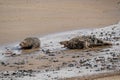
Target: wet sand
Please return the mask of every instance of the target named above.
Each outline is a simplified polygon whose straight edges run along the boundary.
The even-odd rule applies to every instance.
[[[30,50],[16,50],[12,48],[16,45],[12,45],[5,46],[8,47],[0,51],[1,55],[0,57],[0,78],[4,80],[12,79],[27,80],[45,80],[43,79],[50,80],[83,80],[81,79],[86,80],[86,79],[91,80],[95,79],[99,77],[99,78],[108,76],[112,76],[120,73],[120,47],[120,40],[119,35],[120,27],[120,23],[118,24],[109,26],[104,28],[88,30],[78,30],[60,33],[58,33],[46,36],[40,37],[41,43],[42,43],[41,46],[40,50],[35,50],[34,52],[34,49]],[[113,45],[107,46],[96,47],[84,49],[80,49],[70,50],[66,48],[59,44],[60,41],[68,40],[72,38],[73,37],[80,35],[78,34],[86,35],[90,35],[88,34],[94,35],[105,40],[110,42],[114,44]],[[111,35],[110,39],[109,36],[109,35]],[[103,35],[100,34],[103,33]],[[2,57],[3,55],[3,58],[1,58]]]
[[[102,27],[113,24],[118,23],[120,20],[120,0],[94,0],[47,0],[0,0],[0,45],[3,45],[9,43],[13,43],[17,41],[23,40],[25,37],[32,36],[40,36],[53,33],[65,31],[81,29],[92,28],[97,28]],[[39,57],[32,54],[28,55],[21,55],[17,57],[15,57],[19,64],[13,61],[12,56],[10,63],[10,65],[5,67],[4,66],[0,66],[3,67],[0,69],[5,70],[16,70],[24,68],[25,69],[31,69],[36,68],[36,69],[44,67],[49,67],[47,64],[52,62],[53,64],[51,64],[55,66],[52,68],[58,68],[58,66],[56,66],[62,64],[61,62],[57,62],[59,64],[55,64],[53,63],[56,63],[56,56],[55,57],[55,61],[53,60],[49,61],[43,59],[47,59],[46,56],[47,55],[43,55]],[[19,58],[22,61],[21,59],[23,59],[20,57],[27,58],[28,62],[27,65],[21,66],[20,67],[16,65],[20,65],[24,64],[24,62],[19,62]],[[112,79],[119,80],[119,74],[118,76],[114,76],[109,78],[101,78],[96,80],[105,80],[109,79],[114,80]],[[64,59],[59,59],[63,57],[59,57],[64,53],[60,53],[59,56],[57,56],[59,60],[62,60],[67,62],[71,61],[71,57],[74,55],[69,55],[68,57],[68,61]],[[46,62],[46,66],[42,65],[38,65],[38,63],[42,63],[43,62],[39,62],[39,58]],[[49,57],[48,59],[53,59],[51,55],[47,56]],[[36,63],[33,63],[34,60],[32,59],[35,59]],[[70,60],[69,58],[70,56]]]
[[[57,32],[73,30],[79,29],[99,27],[103,27],[109,25],[117,23],[120,19],[120,0],[90,0],[92,1],[88,0],[0,0],[0,45],[7,44],[5,43],[10,43],[21,40],[28,36],[37,36],[54,33]]]

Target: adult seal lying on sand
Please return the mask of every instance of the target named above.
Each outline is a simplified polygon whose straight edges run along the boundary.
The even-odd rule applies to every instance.
[[[29,37],[25,39],[19,44],[22,50],[23,49],[33,49],[41,47],[40,46],[40,40],[38,38],[34,37]]]
[[[70,49],[81,49],[93,47],[98,46],[113,45],[111,43],[107,42],[104,41],[93,36],[82,36],[80,37],[81,36],[73,38],[68,41],[61,41],[60,43],[62,46],[63,44],[65,48],[66,47]]]

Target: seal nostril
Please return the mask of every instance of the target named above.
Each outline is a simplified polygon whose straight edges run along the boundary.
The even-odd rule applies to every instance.
[[[22,46],[21,42],[19,45]]]

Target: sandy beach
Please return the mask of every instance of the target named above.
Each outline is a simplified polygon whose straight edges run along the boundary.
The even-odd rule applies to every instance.
[[[102,27],[113,24],[117,23],[120,19],[120,3],[119,5],[120,0],[91,0],[93,1],[87,0],[0,0],[0,44],[13,43],[11,42],[19,41],[29,36],[38,36],[48,34],[65,31],[80,29],[93,28],[97,28]]]
[[[115,77],[117,79],[119,78],[120,72],[120,36],[119,38],[120,32],[120,23],[117,24],[113,25],[112,25],[102,28],[90,29],[84,30],[76,30],[65,32],[48,35],[39,38],[41,41],[41,48],[37,49],[20,50],[15,48],[16,46],[17,48],[18,43],[13,44],[9,44],[1,48],[0,53],[0,78],[4,80],[12,79],[15,80],[86,80],[103,79],[101,78],[109,79],[108,75],[109,76],[113,78],[111,80]],[[79,36],[80,34],[83,35],[90,35],[88,34],[94,35],[100,39],[100,38],[103,40],[108,41],[113,44],[112,45],[95,47],[83,49],[69,49],[65,47],[62,46],[59,42],[66,40],[68,40],[76,36]]]
[[[91,49],[79,50],[68,50],[64,48],[59,43],[59,41],[67,40],[75,36],[82,35],[88,35],[92,33],[98,37],[103,39],[107,39],[111,35],[112,37],[108,40],[114,44],[120,43],[120,38],[119,40],[120,32],[120,23],[118,23],[120,20],[120,0],[0,0],[0,46],[4,46],[0,51],[0,78],[4,80],[13,79],[18,80],[58,80],[62,77],[62,80],[81,80],[79,77],[86,75],[86,74],[91,75],[91,74],[95,75],[99,75],[101,77],[93,80],[120,80],[120,74],[113,75],[114,71],[119,72],[120,70],[120,45],[114,45],[111,47],[100,47]],[[14,50],[13,48],[22,40],[29,36],[34,36],[38,37],[41,41],[41,50],[29,51]],[[100,64],[94,61],[94,59],[103,56],[104,54],[103,64],[101,60]],[[83,67],[79,62],[81,58],[84,58],[89,61],[85,63]],[[113,62],[109,61],[108,58],[114,59],[113,53],[115,53],[115,59],[117,55],[117,61]],[[13,54],[6,54],[6,47],[10,48]],[[108,76],[104,76],[105,75],[110,72],[112,75]],[[101,38],[101,32],[105,33]],[[104,77],[102,78],[99,74],[101,73]],[[92,80],[94,78],[87,78],[88,80]],[[118,37],[118,39],[113,39],[113,37]],[[105,68],[110,65],[110,69]],[[92,67],[87,65],[89,62]],[[95,64],[100,66],[95,67],[94,68]],[[105,70],[101,70],[102,67]]]

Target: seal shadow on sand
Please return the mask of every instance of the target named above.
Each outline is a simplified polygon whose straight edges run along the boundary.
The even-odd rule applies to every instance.
[[[96,51],[100,51],[104,49],[111,48],[113,47],[109,45],[105,45],[107,46],[99,46],[90,48],[84,49],[67,49],[67,48],[63,50],[60,50],[64,52],[65,50],[66,53],[73,52],[73,53],[76,52],[83,52]]]
[[[43,54],[55,52],[57,51],[55,50],[56,51],[52,50],[54,51],[49,50],[51,51],[48,50],[50,49],[44,50],[44,48],[40,47],[42,48],[28,49],[19,49],[17,48],[13,49],[12,53],[14,53],[10,55],[13,56],[14,54],[14,57],[17,56],[29,54],[34,54],[41,53],[45,53]],[[106,48],[110,48],[113,46],[107,45],[105,46],[99,46],[85,49],[70,49],[61,47],[61,49],[64,49],[62,50],[57,50],[59,52],[60,51],[64,53],[71,54],[69,53],[82,52],[96,51],[100,51]],[[15,49],[19,54],[15,53],[14,52]]]
[[[20,50],[21,54],[29,54],[41,51],[40,48],[34,48],[36,49],[32,49]]]

